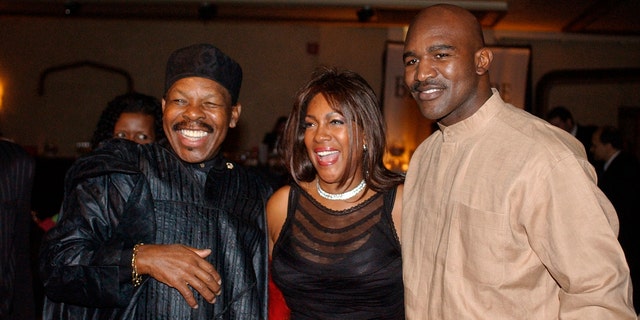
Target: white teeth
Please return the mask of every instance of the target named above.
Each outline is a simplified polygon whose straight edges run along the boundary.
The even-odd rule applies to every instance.
[[[180,134],[189,139],[196,140],[208,135],[208,133],[204,131],[198,130],[190,130],[185,129],[178,131],[181,133]]]
[[[338,153],[338,151],[320,151],[322,152],[317,152],[317,154],[321,157],[327,156],[333,154]]]
[[[423,92],[427,93],[433,93],[440,90],[441,89],[429,89]]]

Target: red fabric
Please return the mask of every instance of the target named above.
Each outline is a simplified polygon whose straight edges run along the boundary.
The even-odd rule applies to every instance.
[[[57,223],[51,218],[46,218],[45,220],[41,220],[38,224],[39,227],[46,232],[47,231],[51,229]]]
[[[268,320],[286,320],[290,319],[290,310],[286,304],[286,302],[282,293],[272,280],[270,271],[268,279]]]

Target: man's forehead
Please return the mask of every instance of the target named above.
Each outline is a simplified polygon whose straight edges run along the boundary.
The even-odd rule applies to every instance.
[[[210,79],[199,77],[187,77],[178,80],[169,88],[168,92],[176,91],[180,92],[185,93],[196,90],[206,90],[213,91],[226,96],[230,96],[228,89],[218,82]]]

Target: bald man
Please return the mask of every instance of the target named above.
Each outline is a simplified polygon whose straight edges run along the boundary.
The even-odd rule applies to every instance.
[[[470,12],[452,5],[435,5],[421,11],[410,26],[404,47],[405,81],[424,116],[437,122],[440,129],[421,144],[412,157],[405,184],[402,241],[406,312],[409,319],[637,319],[631,302],[629,270],[617,239],[618,221],[613,207],[596,185],[596,175],[580,142],[566,132],[505,102],[490,84],[489,71],[493,56],[484,43],[481,26]]]

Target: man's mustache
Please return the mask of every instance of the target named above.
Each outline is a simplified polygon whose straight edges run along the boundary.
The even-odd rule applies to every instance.
[[[441,83],[434,79],[427,79],[429,80],[421,81],[417,81],[411,86],[411,90],[415,92],[419,91],[423,91],[422,90],[421,88],[425,88],[429,86],[435,86],[444,88],[445,86]]]
[[[200,130],[205,131],[210,133],[214,131],[213,127],[206,123],[204,123],[200,121],[183,121],[173,125],[172,128],[174,131],[181,130]]]

